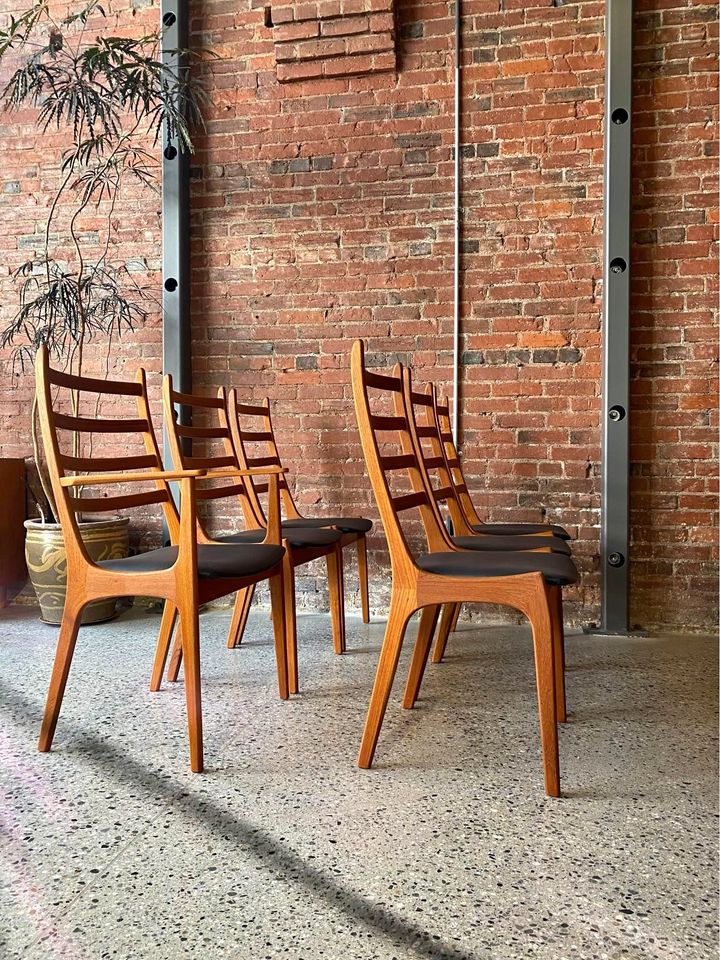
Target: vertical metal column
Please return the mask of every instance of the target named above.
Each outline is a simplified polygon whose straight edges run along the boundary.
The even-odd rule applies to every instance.
[[[459,411],[460,397],[460,352],[461,338],[460,323],[461,301],[460,276],[461,241],[461,104],[462,98],[461,77],[462,33],[461,0],[455,0],[454,122],[454,253],[453,276],[453,395],[452,411],[455,442],[460,450],[461,440],[459,431],[460,419]]]
[[[603,394],[601,553],[602,571],[602,620],[600,631],[606,633],[626,633],[628,629],[629,559],[629,415],[630,253],[633,9],[632,0],[606,0],[606,44],[604,214],[604,287],[603,341],[604,347]]]
[[[177,140],[166,135],[163,144],[162,175],[163,312],[163,372],[172,374],[175,388],[183,392],[192,392],[190,335],[190,271],[189,216],[190,212],[189,171],[190,157]],[[162,59],[176,72],[185,65],[175,51],[188,48],[188,33],[187,4],[181,0],[161,0],[162,35]],[[180,409],[180,422],[188,422],[188,411]],[[168,445],[165,437],[165,461],[170,462]]]

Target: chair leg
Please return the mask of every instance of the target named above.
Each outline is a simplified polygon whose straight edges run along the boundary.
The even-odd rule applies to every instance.
[[[177,629],[175,639],[169,661],[166,676],[167,681],[173,683],[177,682],[183,658],[182,622],[180,622]]]
[[[337,546],[332,553],[327,555],[326,560],[332,622],[334,650],[336,654],[343,654],[346,648],[345,633],[344,588],[343,563],[343,556],[342,547]]]
[[[239,646],[242,640],[250,610],[255,589],[255,585],[253,584],[237,592],[237,593],[227,640],[227,646],[229,650]]]
[[[271,611],[273,623],[275,646],[275,653],[278,679],[279,695],[282,700],[287,700],[289,696],[287,649],[286,636],[285,608],[283,575],[282,572],[269,580],[269,584],[271,599]]]
[[[423,608],[403,701],[403,707],[407,709],[414,707],[418,696],[440,610],[440,604]]]
[[[199,616],[196,598],[193,596],[188,598],[182,597],[179,602],[179,608],[182,642],[182,648],[188,723],[191,770],[195,773],[203,773],[203,743],[199,631]]]
[[[451,634],[456,631],[458,623],[461,610],[462,604],[458,603],[455,607],[455,611],[450,629]]]
[[[549,602],[552,620],[554,656],[556,707],[558,723],[567,723],[565,675],[564,635],[562,592],[560,587],[549,587]]]
[[[150,684],[150,691],[155,692],[160,690],[164,670],[177,617],[177,608],[169,601],[165,601],[157,643]]]
[[[283,575],[285,622],[286,645],[287,653],[289,693],[294,694],[298,693],[298,665],[297,634],[294,567],[286,546],[286,553],[283,562]]]
[[[446,646],[453,622],[458,604],[444,604],[442,614],[440,620],[440,625],[435,645],[432,656],[432,663],[440,663],[444,656]]]
[[[408,621],[414,611],[411,603],[403,596],[392,595],[391,605],[367,716],[357,765],[363,769],[371,766],[395,673]]]
[[[544,586],[538,590],[527,616],[532,624],[542,751],[543,755],[545,787],[547,795],[554,797],[560,797],[560,778],[555,684],[555,665],[552,614]]]
[[[367,554],[367,547],[365,534],[361,534],[357,540],[357,548],[358,568],[362,613],[362,619],[364,623],[370,623],[369,590]]]
[[[51,748],[67,682],[84,605],[73,603],[68,593],[62,620],[41,729],[38,746],[39,752],[48,752]]]

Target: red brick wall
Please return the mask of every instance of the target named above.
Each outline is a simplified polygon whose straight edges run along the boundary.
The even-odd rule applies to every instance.
[[[258,0],[205,0],[194,3],[193,38],[222,56],[211,68],[213,107],[193,165],[193,351],[197,389],[233,382],[246,397],[272,397],[284,454],[298,476],[298,500],[310,511],[360,510],[375,515],[354,429],[348,370],[351,339],[363,335],[380,367],[399,357],[413,364],[418,378],[450,385],[452,335],[452,16],[446,3],[395,0],[397,72],[279,84],[274,33]],[[575,532],[583,585],[568,595],[570,615],[577,623],[597,619],[602,187],[603,2],[465,0],[462,449],[478,503],[491,519],[561,519]],[[713,120],[717,101],[713,5],[680,0],[638,0],[637,33],[633,336],[633,621],[645,625],[709,627],[715,618],[714,524],[715,289],[717,267],[711,242],[716,200]],[[43,182],[21,172],[39,161],[29,127],[12,125],[23,140],[3,145],[3,178],[20,181],[20,193],[2,201],[2,265],[14,262],[17,240],[42,204]],[[27,394],[22,389],[2,393],[5,452],[27,446],[17,426]],[[376,527],[372,541],[374,604],[381,608],[388,594],[383,534]],[[158,330],[153,323],[128,345],[128,354],[138,352],[159,368]],[[147,219],[146,256],[157,260],[155,210]],[[311,604],[318,584],[313,573],[300,580]],[[9,299],[4,277],[1,310],[7,315]]]

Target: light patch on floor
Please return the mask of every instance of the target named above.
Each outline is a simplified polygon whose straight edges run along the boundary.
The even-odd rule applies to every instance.
[[[228,652],[223,641],[230,615],[213,611],[201,617],[206,774],[189,773],[182,683],[152,695],[147,688],[158,617],[132,611],[113,623],[82,629],[52,754],[38,755],[35,746],[57,632],[20,609],[4,612],[0,632],[0,957],[4,960],[260,960],[286,957],[295,960],[525,960],[709,960],[717,955],[716,903],[717,883],[717,663],[715,642],[703,638],[603,639],[571,635],[567,641],[569,723],[560,730],[563,800],[546,800],[542,787],[531,644],[527,628],[460,626],[443,665],[429,666],[418,707],[409,713],[399,706],[411,646],[407,642],[372,772],[359,771],[355,759],[384,625],[349,619],[347,655],[333,656],[328,616],[299,617],[301,695],[284,704],[277,697],[270,626],[266,612],[254,609],[243,647]]]

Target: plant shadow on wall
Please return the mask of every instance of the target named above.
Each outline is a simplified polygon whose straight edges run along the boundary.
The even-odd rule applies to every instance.
[[[138,189],[158,192],[160,175],[159,149],[164,142],[177,143],[179,151],[192,152],[191,130],[202,122],[201,109],[207,96],[191,68],[207,51],[161,50],[161,30],[130,37],[111,34],[108,16],[98,0],[91,0],[59,20],[51,14],[49,0],[39,0],[0,31],[0,70],[7,65],[12,72],[0,95],[5,111],[31,108],[40,134],[59,131],[66,146],[57,155],[57,187],[48,198],[40,250],[12,271],[18,294],[18,310],[0,337],[2,347],[12,346],[12,373],[19,376],[32,366],[37,349],[44,343],[59,366],[71,373],[83,375],[90,343],[103,355],[106,377],[116,340],[146,320],[151,303],[156,310],[161,302],[153,286],[142,286],[134,277],[118,248],[118,213],[130,196],[137,204]],[[27,521],[27,560],[45,620],[60,622],[64,603],[65,556],[52,493],[38,439],[36,407],[33,402],[31,430],[34,457],[41,490],[36,492],[40,519]],[[88,551],[94,560],[123,555],[127,550],[127,518],[79,524]],[[82,457],[92,455],[92,433],[84,445],[78,432],[70,433],[71,454],[79,469]],[[114,614],[115,600],[86,611],[84,622],[106,619]],[[68,399],[71,415],[80,415],[80,395],[73,390]]]

